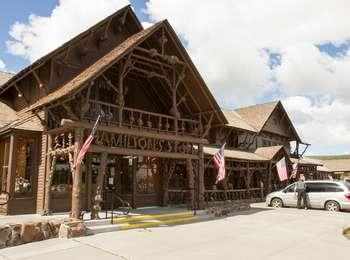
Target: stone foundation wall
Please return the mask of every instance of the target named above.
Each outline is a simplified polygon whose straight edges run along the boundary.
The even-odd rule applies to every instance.
[[[250,205],[251,201],[247,201],[241,200],[239,201],[223,201],[209,202],[207,205],[207,210],[208,214],[214,215],[216,217],[227,216],[231,214],[232,213],[242,210],[246,210],[250,209]]]
[[[16,223],[12,223],[4,225],[0,225],[0,248],[18,245],[57,237],[67,238],[85,235],[86,231],[85,224],[81,221],[74,219],[55,219],[51,220],[32,222]]]

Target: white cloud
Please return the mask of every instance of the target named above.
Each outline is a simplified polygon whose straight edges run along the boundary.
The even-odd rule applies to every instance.
[[[328,149],[330,154],[335,146],[339,152],[344,151],[348,151],[350,146],[350,102],[345,103],[341,101],[331,101],[326,99],[322,99],[315,102],[306,97],[300,96],[287,97],[282,101],[292,120],[296,125],[303,140],[312,144],[311,150],[309,151],[316,153],[327,153]]]
[[[141,23],[143,24],[142,25],[144,29],[145,29],[152,26],[154,24],[146,21],[145,21]]]
[[[59,46],[76,35],[117,10],[126,5],[130,4],[129,0],[60,0],[58,4],[53,10],[50,16],[46,17],[31,14],[26,23],[16,22],[12,25],[9,33],[13,39],[7,42],[7,47],[10,53],[21,56],[32,62]]]
[[[320,52],[317,47],[316,47],[311,44],[302,43],[285,47],[281,65],[275,69],[274,73],[279,85],[285,94],[290,95],[327,95],[344,101],[350,99],[350,78],[348,75],[348,71],[350,71],[350,51],[347,55],[340,57],[332,57],[327,54]]]
[[[5,70],[6,65],[5,64],[0,58],[0,70]]]
[[[187,47],[189,52],[213,91],[223,104],[234,101],[238,105],[243,105],[247,103],[254,103],[254,100],[272,89],[283,86],[280,90],[287,94],[332,94],[340,96],[350,80],[344,74],[344,67],[350,67],[350,54],[342,58],[334,59],[320,52],[314,45],[329,42],[340,43],[350,39],[350,21],[346,10],[350,10],[350,2],[346,0],[329,1],[321,0],[316,3],[311,0],[288,0],[284,1],[274,0],[263,1],[257,0],[221,0],[220,2],[208,0],[179,0],[175,1],[165,0],[149,0],[147,7],[148,12],[154,21],[168,18],[177,31],[188,43]],[[268,57],[264,52],[264,48],[282,54],[282,66],[274,71],[269,70]],[[271,84],[270,79],[275,76],[278,84]],[[328,93],[330,84],[333,90]]]
[[[330,43],[338,45],[350,40],[350,20],[348,16],[350,0],[320,0],[316,2],[312,0],[235,0],[223,0],[219,1],[205,0],[148,0],[147,11],[154,22],[167,18],[185,41],[190,55],[221,105],[228,106],[240,106],[271,98],[285,98],[285,102],[306,142],[314,143],[313,149],[321,153],[336,146],[340,152],[350,145],[349,139],[350,106],[347,101],[350,97],[350,51],[343,56],[333,57],[321,52],[315,45]],[[268,56],[266,50],[281,55],[280,65],[270,69]]]
[[[330,42],[340,44],[350,39],[348,12],[350,8],[350,0],[320,0],[316,3],[312,0],[234,0],[222,0],[218,1],[206,0],[148,0],[147,11],[152,20],[142,24],[146,27],[159,20],[168,19],[178,33],[186,42],[187,50],[214,94],[223,106],[241,106],[271,97],[271,93],[277,93],[277,98],[284,98],[284,103],[290,112],[305,141],[313,143],[315,147],[330,148],[337,144],[340,152],[345,146],[349,147],[349,127],[350,119],[347,115],[350,108],[347,102],[350,97],[350,78],[347,74],[350,70],[350,52],[340,57],[332,57],[319,51],[314,45]],[[7,42],[8,49],[12,54],[22,56],[31,62],[52,50],[82,31],[123,6],[129,4],[129,0],[60,0],[49,17],[43,17],[32,14],[25,23],[15,22],[10,30],[11,40]],[[266,49],[281,54],[281,64],[272,70],[268,67],[269,59]]]

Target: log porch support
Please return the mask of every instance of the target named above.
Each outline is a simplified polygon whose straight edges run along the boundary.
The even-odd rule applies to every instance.
[[[80,150],[82,146],[83,136],[83,129],[78,127],[75,131],[74,136],[75,136],[74,141],[75,150],[74,151],[74,157],[72,158],[71,159],[72,153],[69,153],[72,176],[73,181],[72,194],[72,206],[71,210],[70,217],[78,219],[82,218],[81,212],[82,206],[81,194],[82,178],[82,165],[81,163],[77,163],[77,157]]]

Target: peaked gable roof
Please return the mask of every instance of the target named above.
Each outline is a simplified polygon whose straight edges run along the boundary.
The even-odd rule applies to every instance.
[[[9,107],[7,104],[0,102],[0,128],[4,126],[17,119],[17,116],[16,111]]]
[[[350,155],[322,155],[320,156],[309,156],[306,158],[310,159],[310,158],[315,160],[316,159],[322,162],[330,171],[337,172],[345,172],[350,171]]]
[[[261,147],[257,148],[254,153],[267,159],[272,160],[280,150],[284,149],[284,146],[280,145],[276,146]]]
[[[7,72],[1,71],[0,72],[0,86],[5,83],[15,75],[15,74]]]
[[[239,108],[232,110],[222,109],[223,112],[228,122],[227,126],[233,127],[244,130],[258,133],[262,131],[273,113],[279,108],[282,112],[288,123],[290,128],[294,135],[297,141],[302,142],[294,126],[282,104],[279,100],[267,103],[254,105],[246,107]]]
[[[0,101],[0,128],[6,125],[17,118],[15,110],[14,110],[6,104]],[[6,72],[0,71],[0,85],[1,85],[8,81],[14,74]]]
[[[238,115],[258,132],[260,132],[279,102],[280,101],[276,101],[272,102],[245,107],[235,109],[235,111]]]
[[[124,57],[133,50],[133,48],[144,42],[154,33],[162,28],[167,30],[177,47],[185,62],[189,65],[189,69],[195,80],[195,84],[192,86],[191,91],[195,91],[192,97],[197,99],[201,98],[203,102],[198,102],[202,106],[200,111],[213,111],[216,115],[214,122],[226,123],[225,118],[214,98],[211,94],[207,86],[194,66],[185,50],[178,39],[176,34],[167,21],[160,22],[131,36],[123,42],[110,51],[105,55],[80,73],[71,80],[58,89],[45,96],[38,100],[28,108],[24,110],[34,110],[68,95],[73,93],[98,77],[109,68]]]
[[[255,153],[244,151],[240,150],[228,149],[225,148],[225,158],[228,159],[233,159],[246,161],[250,161],[261,162],[268,161],[270,160],[266,158]],[[211,156],[216,154],[220,148],[216,147],[204,146],[203,150],[205,154],[210,155],[212,155]]]
[[[227,121],[228,121],[227,126],[236,128],[253,132],[256,132],[256,129],[252,126],[247,123],[236,111],[232,110],[221,108],[222,111]]]
[[[152,26],[133,35],[112,50],[103,57],[84,70],[70,81],[68,82],[58,89],[40,99],[29,107],[27,110],[34,110],[46,104],[56,100],[60,98],[64,97],[78,89],[88,82],[100,75],[102,71],[106,70],[112,62],[116,62],[120,59],[135,45],[140,42],[160,27],[161,23],[158,23]]]
[[[110,21],[116,17],[125,14],[125,18],[129,14],[134,24],[136,28],[137,26],[137,31],[141,31],[143,28],[140,22],[132,10],[131,5],[126,5],[128,6],[123,7],[107,17],[76,36],[66,42],[60,46],[37,60],[14,75],[10,78],[4,82],[0,82],[0,95],[5,92],[8,88],[12,87],[15,83],[21,80],[27,76],[34,71],[38,69],[46,63],[50,59],[56,55],[58,55],[66,50],[68,50],[72,45],[77,44],[79,40],[100,29]]]

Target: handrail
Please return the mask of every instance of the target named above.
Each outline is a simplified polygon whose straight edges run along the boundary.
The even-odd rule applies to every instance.
[[[130,205],[130,203],[123,199],[119,194],[114,191],[112,191],[111,194],[112,194],[111,209],[111,224],[115,223],[114,222],[114,210],[120,209],[126,209],[126,211],[122,213],[125,215],[128,215],[130,212],[132,208]],[[122,206],[118,207],[115,209],[114,208],[114,203],[116,198],[119,202],[120,202]]]

